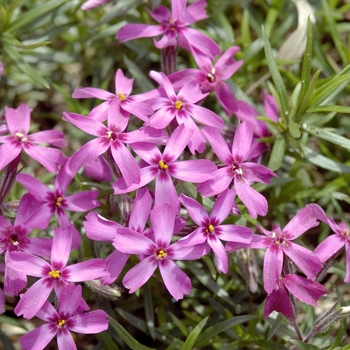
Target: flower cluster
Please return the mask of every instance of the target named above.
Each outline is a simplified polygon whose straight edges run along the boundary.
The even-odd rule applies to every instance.
[[[238,225],[236,218],[241,213],[250,218],[251,223],[269,213],[269,204],[264,194],[257,190],[255,183],[269,184],[278,175],[263,164],[263,156],[271,147],[260,139],[271,135],[266,123],[256,117],[260,114],[253,105],[236,98],[226,82],[239,69],[243,62],[234,58],[240,47],[232,46],[224,54],[213,40],[190,25],[207,17],[205,0],[199,0],[186,7],[186,1],[171,0],[171,10],[161,5],[153,12],[148,12],[158,25],[127,24],[118,31],[117,38],[120,43],[139,38],[163,36],[153,44],[159,49],[180,48],[191,53],[199,69],[190,68],[174,72],[150,71],[149,76],[159,85],[156,89],[143,94],[132,94],[133,82],[119,68],[115,75],[115,91],[109,92],[96,87],[80,87],[72,92],[75,99],[96,98],[103,101],[85,116],[67,111],[62,118],[68,128],[72,125],[93,138],[68,157],[59,150],[67,145],[61,130],[49,130],[30,133],[30,109],[25,103],[14,109],[5,107],[6,128],[0,137],[0,170],[4,172],[0,186],[0,208],[2,214],[6,197],[15,181],[29,192],[22,196],[13,224],[6,216],[0,216],[0,253],[4,253],[4,264],[0,264],[0,272],[5,274],[4,293],[9,296],[21,296],[13,312],[30,320],[35,315],[47,323],[20,338],[23,349],[43,349],[56,335],[59,349],[76,348],[70,331],[86,334],[102,332],[108,328],[107,314],[101,310],[90,311],[82,296],[82,287],[77,283],[99,279],[103,285],[109,285],[121,276],[123,285],[132,294],[152,278],[161,279],[174,300],[178,300],[191,293],[192,280],[175,262],[197,260],[212,251],[218,273],[229,272],[228,254],[243,248],[266,249],[263,266],[263,287],[267,294],[264,313],[267,318],[274,309],[292,320],[296,317],[294,296],[304,302],[316,306],[318,299],[328,291],[316,280],[325,262],[333,258],[345,244],[347,257],[345,283],[350,281],[349,229],[344,223],[336,224],[317,204],[311,204],[299,211],[282,230],[276,223],[270,231],[256,224],[261,235],[255,234],[253,225]],[[120,220],[103,217],[99,208],[106,199],[91,182],[71,191],[76,179],[82,175],[83,167],[86,175],[104,184],[107,192],[119,201],[122,213]],[[82,233],[77,222],[80,216],[87,239],[111,243],[108,257],[89,257],[73,264],[70,258],[72,251],[81,247]],[[318,226],[320,219],[335,231],[312,252],[296,242],[307,230]],[[28,160],[22,157],[22,150],[56,176],[51,187],[37,176],[29,174]],[[273,96],[263,92],[265,115],[275,124],[278,120],[278,108]],[[206,99],[213,92],[226,115],[222,117],[205,107]],[[230,123],[235,124],[235,134],[223,133],[227,116]],[[82,9],[86,10],[108,1],[85,1]],[[132,255],[139,261],[126,272],[126,265]],[[0,312],[4,312],[4,294],[0,289]],[[25,291],[28,276],[35,277],[35,282]],[[46,231],[39,237],[30,236],[34,229]],[[59,303],[55,308],[48,300],[53,295]],[[23,168],[17,175],[17,167],[22,160]],[[129,208],[122,208],[124,200]]]

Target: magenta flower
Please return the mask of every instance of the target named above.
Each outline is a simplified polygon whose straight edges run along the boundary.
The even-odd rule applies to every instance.
[[[313,203],[307,205],[308,208],[312,208],[315,212],[318,219],[328,224],[334,233],[326,238],[318,245],[314,251],[322,263],[323,263],[332,258],[345,246],[346,256],[346,268],[344,278],[345,283],[350,283],[350,229],[345,223],[341,222],[337,224],[333,218],[328,218],[323,210],[319,205]]]
[[[88,0],[84,2],[81,7],[82,10],[89,10],[102,5],[110,1],[111,0]]]
[[[127,227],[141,234],[144,234],[145,227],[149,216],[152,204],[152,198],[147,188],[140,188],[137,192],[127,223]],[[123,226],[113,221],[108,220],[93,212],[90,212],[86,217],[86,221],[83,222],[87,237],[93,240],[102,241],[113,242],[115,233],[117,229]],[[130,255],[130,254],[123,253],[116,249],[112,254],[107,257],[106,262],[106,269],[111,275],[106,276],[101,279],[102,284],[109,284],[113,282],[117,279],[125,265]]]
[[[276,285],[282,273],[284,254],[289,257],[304,274],[311,279],[315,280],[317,274],[322,267],[319,259],[316,254],[301,246],[292,242],[306,231],[317,226],[319,224],[312,208],[302,208],[292,219],[282,231],[278,225],[274,225],[272,231],[268,231],[258,225],[258,230],[266,236],[254,235],[250,248],[267,248],[264,259],[264,273],[263,277],[264,283],[264,288],[267,293],[271,293],[276,287]]]
[[[208,160],[202,159],[180,161],[176,161],[180,156],[191,138],[193,131],[186,128],[183,123],[174,130],[162,154],[156,146],[151,144],[139,143],[133,144],[133,150],[148,164],[140,169],[141,179],[140,183],[127,186],[124,179],[117,180],[113,185],[115,194],[128,193],[144,186],[156,178],[155,199],[155,204],[161,206],[165,203],[172,205],[175,210],[179,211],[180,205],[177,193],[171,177],[184,181],[195,183],[200,183],[212,178],[216,168],[215,164]]]
[[[62,288],[58,301],[58,311],[49,302],[45,302],[36,315],[38,317],[47,323],[41,326],[21,337],[20,341],[23,350],[43,350],[54,337],[57,336],[58,350],[76,350],[77,348],[70,331],[83,334],[96,334],[108,329],[108,315],[102,310],[96,310],[88,312],[79,312],[79,307],[82,296],[82,289],[80,285],[69,284]]]
[[[231,186],[232,181],[234,183],[234,187],[238,196],[247,208],[250,216],[255,218],[259,215],[265,216],[268,209],[268,205],[265,197],[251,187],[250,186],[251,182],[258,182],[269,183],[271,178],[277,175],[269,169],[261,164],[245,161],[249,153],[253,138],[253,131],[250,123],[244,122],[238,125],[232,145],[231,152],[226,142],[217,129],[210,127],[203,127],[202,132],[208,140],[217,156],[225,165],[217,170],[214,174],[214,178],[199,185],[197,190],[205,197],[212,196],[220,193]]]
[[[204,207],[195,200],[182,194],[180,197],[180,201],[187,210],[191,219],[200,227],[178,242],[181,246],[188,247],[200,244],[207,243],[212,249],[214,253],[217,267],[219,272],[227,273],[228,267],[228,263],[227,254],[221,240],[237,242],[248,247],[252,239],[252,230],[249,228],[241,226],[229,224],[221,225],[231,211],[234,203],[235,191],[226,189],[217,199],[209,216]]]
[[[29,193],[31,193],[36,200],[40,201],[41,205],[26,222],[25,224],[31,227],[35,227],[43,229],[46,229],[52,216],[56,213],[60,226],[64,228],[72,225],[65,211],[82,212],[90,210],[99,206],[101,204],[96,199],[99,193],[98,191],[92,190],[83,191],[69,196],[65,196],[65,193],[74,176],[74,174],[68,170],[69,159],[67,158],[64,164],[59,171],[55,179],[53,191],[45,185],[35,178],[28,174],[18,174],[16,180],[26,188]],[[79,233],[73,226],[73,248],[76,249],[80,244],[81,238]]]
[[[278,279],[276,286],[267,297],[264,309],[264,317],[267,318],[273,310],[274,311],[280,312],[287,318],[292,318],[294,314],[292,305],[287,290],[300,300],[310,305],[317,306],[318,299],[323,295],[327,294],[327,290],[320,284],[297,275],[292,274],[288,274]]]
[[[78,114],[63,112],[64,119],[87,133],[97,137],[84,145],[73,155],[69,164],[70,170],[74,173],[78,171],[83,165],[89,161],[110,150],[112,156],[118,166],[125,181],[128,186],[140,182],[140,175],[139,168],[133,156],[124,144],[132,144],[136,142],[166,143],[168,137],[163,130],[159,130],[148,127],[144,127],[130,132],[124,132],[128,123],[128,119],[122,117],[118,118],[111,114],[108,118],[108,127],[96,120],[90,119]]]
[[[5,313],[6,309],[6,302],[4,293],[1,287],[0,290],[0,314],[1,314]],[[4,273],[5,269],[5,264],[0,263],[0,272],[1,274]]]
[[[202,245],[188,247],[184,247],[176,243],[170,244],[174,232],[175,212],[173,208],[167,204],[164,205],[156,207],[151,211],[150,218],[154,236],[154,241],[136,231],[129,228],[117,228],[113,244],[116,249],[124,253],[141,255],[145,257],[139,263],[126,273],[123,279],[123,284],[126,288],[130,289],[129,293],[133,293],[139,288],[146,283],[158,266],[166,287],[171,295],[177,300],[182,299],[184,294],[189,294],[192,286],[189,277],[177,266],[173,260],[194,260],[199,258],[206,253]]]
[[[71,227],[64,228],[66,229],[55,228],[51,254],[51,263],[30,254],[22,252],[11,252],[8,263],[10,267],[27,275],[41,278],[31,286],[22,297],[14,310],[15,314],[29,319],[36,315],[39,310],[47,299],[54,288],[56,296],[59,296],[63,287],[68,283],[79,282],[99,278],[107,274],[105,271],[105,261],[102,259],[92,259],[72,265],[66,266],[70,255],[72,240]]]
[[[66,142],[64,139],[64,133],[58,130],[49,130],[37,132],[29,135],[30,117],[31,110],[26,104],[22,104],[16,109],[9,108],[5,106],[5,116],[8,128],[11,134],[8,136],[0,136],[0,143],[4,143],[0,148],[0,171],[20,154],[23,150],[30,156],[41,164],[50,172],[55,172],[58,170],[58,166],[62,164],[64,158],[62,152],[57,149],[38,146],[38,144],[50,144],[56,147],[66,147]]]
[[[48,238],[32,238],[28,236],[35,226],[31,226],[25,223],[36,210],[40,207],[41,203],[36,201],[31,194],[25,194],[21,199],[13,225],[6,219],[2,216],[0,216],[0,254],[5,252],[5,273],[4,290],[7,295],[11,296],[18,295],[21,290],[27,285],[27,279],[25,274],[19,271],[14,270],[6,263],[10,258],[10,253],[16,251],[23,251],[27,253],[38,255],[44,257],[49,257],[50,255],[52,240]]]
[[[118,31],[116,37],[120,42],[124,42],[138,38],[153,37],[164,34],[160,41],[154,40],[154,44],[159,50],[170,46],[179,46],[190,52],[196,50],[212,58],[216,55],[220,55],[221,51],[219,47],[213,40],[196,30],[188,27],[190,25],[200,20],[208,18],[205,9],[207,4],[205,0],[200,0],[190,5],[186,9],[186,0],[172,0],[171,5],[172,9],[171,13],[165,6],[160,6],[153,12],[147,10],[151,17],[160,24],[158,25],[134,24],[127,24]]]
[[[225,113],[230,117],[237,109],[236,100],[231,89],[224,81],[229,79],[239,68],[243,64],[242,60],[238,61],[234,60],[233,56],[239,51],[240,47],[234,46],[228,49],[214,64],[209,57],[199,53],[194,53],[194,58],[200,69],[187,69],[173,73],[168,77],[173,84],[176,91],[178,86],[180,88],[185,84],[192,80],[196,80],[198,82],[200,90],[205,93],[214,91],[218,100],[224,109]]]
[[[114,94],[98,88],[88,87],[74,90],[72,97],[81,99],[88,98],[97,98],[106,101],[96,107],[89,113],[88,117],[103,122],[109,119],[111,120],[123,117],[127,119],[131,116],[129,115],[132,114],[144,121],[148,121],[148,116],[152,114],[153,110],[147,102],[138,101],[137,96],[130,96],[133,86],[134,79],[130,79],[125,77],[121,69],[118,69],[115,76],[115,89],[116,93]]]
[[[193,155],[197,151],[201,153],[204,151],[206,142],[197,125],[194,123],[193,118],[203,124],[211,126],[221,130],[224,124],[223,119],[213,112],[196,104],[196,103],[204,98],[208,94],[203,94],[199,89],[198,83],[193,80],[189,82],[181,89],[177,95],[171,83],[168,78],[164,73],[160,72],[151,71],[150,76],[163,88],[166,95],[165,97],[157,97],[149,101],[157,112],[152,115],[149,121],[149,125],[158,129],[164,129],[174,118],[179,125],[184,124],[187,129],[191,129],[194,131],[188,147]]]
[[[1,61],[0,64],[0,77],[3,73],[3,65]]]

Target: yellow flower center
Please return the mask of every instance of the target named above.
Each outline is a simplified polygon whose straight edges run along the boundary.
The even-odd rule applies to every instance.
[[[181,109],[183,105],[182,101],[178,100],[175,102],[175,107],[178,111],[179,110]]]
[[[120,101],[124,101],[126,98],[126,96],[124,94],[120,93],[118,93],[118,96]]]
[[[62,197],[58,197],[56,200],[56,206],[60,207],[61,205],[61,203],[63,199]]]
[[[168,169],[168,165],[162,160],[159,161],[159,166],[161,170],[166,170]]]
[[[64,320],[58,320],[57,324],[60,328],[61,327],[66,324],[66,321]]]
[[[20,139],[20,141],[24,142],[28,140],[28,139],[26,136],[25,138],[23,133],[18,132],[14,134],[16,135],[15,136],[19,139]]]
[[[113,141],[114,140],[113,137],[112,133],[113,135],[112,131],[107,131],[106,133],[109,140]]]
[[[52,278],[57,279],[61,278],[60,277],[60,271],[58,270],[53,270],[49,272],[49,274]]]
[[[207,228],[206,231],[208,233],[212,233],[214,230],[215,229],[213,225],[210,224]]]
[[[156,253],[157,253],[157,257],[161,259],[162,258],[166,257],[167,256],[166,252],[162,249],[158,249]]]
[[[342,232],[344,232],[345,236],[349,236],[350,233],[348,229],[346,229]]]
[[[214,82],[215,80],[215,73],[216,71],[214,67],[212,67],[211,72],[207,74],[207,77],[210,82]]]

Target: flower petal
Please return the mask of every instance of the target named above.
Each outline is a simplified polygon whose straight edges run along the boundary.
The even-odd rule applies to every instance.
[[[0,171],[12,161],[20,154],[22,150],[22,146],[8,142],[0,146]]]
[[[100,278],[109,274],[105,271],[106,265],[104,260],[99,258],[95,258],[71,265],[65,268],[62,273],[67,274],[66,281],[71,282],[80,282]]]
[[[127,24],[121,28],[118,32],[116,36],[120,43],[139,38],[150,37],[154,37],[160,35],[164,33],[164,30],[162,25],[155,25],[135,24]]]
[[[88,211],[95,208],[100,206],[100,204],[98,200],[96,200],[97,196],[100,195],[98,191],[91,190],[88,190],[77,193],[76,193],[70,196],[65,196],[64,199],[66,200],[65,209],[67,209],[71,211],[80,212]]]
[[[198,226],[202,226],[204,223],[204,221],[209,219],[209,216],[207,212],[202,205],[201,205],[194,199],[183,194],[179,197],[179,199],[182,205],[186,208],[188,213],[191,218]]]
[[[184,295],[189,295],[192,287],[190,278],[170,259],[167,259],[162,261],[159,265],[160,272],[163,279],[164,283],[168,290],[171,295],[177,300],[182,299]]]
[[[23,350],[44,349],[55,336],[57,333],[57,329],[50,324],[45,324],[29,332],[20,338],[19,341],[21,345]]]
[[[118,223],[106,219],[95,212],[90,212],[86,217],[86,221],[83,222],[84,228],[88,237],[92,240],[103,241],[107,241],[112,242],[117,228],[122,226]]]
[[[8,128],[13,135],[14,135],[18,132],[19,132],[25,135],[28,133],[30,124],[30,118],[31,110],[28,105],[22,103],[18,108],[14,109],[5,106],[5,116]]]
[[[345,244],[344,240],[338,235],[334,234],[327,237],[315,248],[314,252],[318,257],[321,263],[323,263],[329,259],[335,256],[335,255]]]
[[[70,328],[71,331],[82,334],[95,334],[99,333],[108,329],[108,316],[106,312],[102,310],[94,310],[88,312],[84,314],[75,315],[70,318],[70,321],[74,324]]]
[[[234,199],[236,194],[235,190],[232,190],[228,189],[223,192],[220,195],[216,200],[213,206],[211,211],[210,218],[214,219],[214,218],[220,223],[225,220],[231,211],[234,203]]]
[[[244,121],[244,122],[238,124],[232,145],[232,153],[234,157],[237,161],[241,161],[245,160],[250,150],[253,138],[253,130],[251,124],[248,122]]]
[[[110,100],[115,98],[117,97],[113,94],[104,90],[97,88],[90,87],[86,87],[86,88],[75,89],[73,92],[72,97],[75,98],[83,99],[88,98],[97,98],[103,100]]]
[[[152,225],[155,241],[159,248],[164,248],[168,247],[172,238],[174,231],[175,216],[175,212],[172,206],[168,204],[166,204],[159,206],[157,201],[154,208],[150,214],[150,220]]]
[[[264,259],[263,278],[264,284],[264,288],[267,293],[271,293],[275,289],[278,284],[278,281],[280,277],[282,272],[283,262],[283,251],[277,247],[271,244],[266,251]]]
[[[212,237],[210,236],[207,241],[210,246],[212,249],[215,256],[216,264],[218,271],[218,272],[227,273],[228,267],[228,260],[226,251],[222,243],[218,237],[214,235]]]
[[[141,261],[131,269],[127,272],[123,279],[122,283],[126,288],[130,289],[129,293],[133,293],[139,288],[147,282],[154,272],[158,265],[158,262],[154,256],[149,256]]]

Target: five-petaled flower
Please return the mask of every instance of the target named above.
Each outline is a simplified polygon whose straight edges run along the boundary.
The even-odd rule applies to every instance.
[[[164,34],[160,41],[154,40],[154,44],[159,50],[170,46],[179,46],[190,52],[194,50],[199,51],[213,59],[216,55],[220,55],[221,51],[218,45],[211,39],[197,30],[187,27],[191,24],[208,17],[205,10],[206,5],[206,0],[199,0],[193,3],[186,8],[186,0],[171,0],[172,11],[161,5],[154,12],[148,11],[152,18],[157,21],[160,25],[132,24],[127,24],[118,31],[116,37],[120,42],[124,42],[138,38],[153,37]]]
[[[29,134],[30,118],[31,109],[25,104],[21,104],[16,110],[5,106],[5,116],[8,128],[11,134],[8,136],[0,136],[0,143],[4,143],[0,148],[0,171],[20,154],[23,150],[34,159],[44,166],[49,172],[55,172],[58,170],[58,166],[62,164],[64,159],[62,152],[58,149],[38,146],[38,144],[50,144],[56,147],[65,147],[66,143],[63,132],[58,130],[46,130],[31,134]]]

